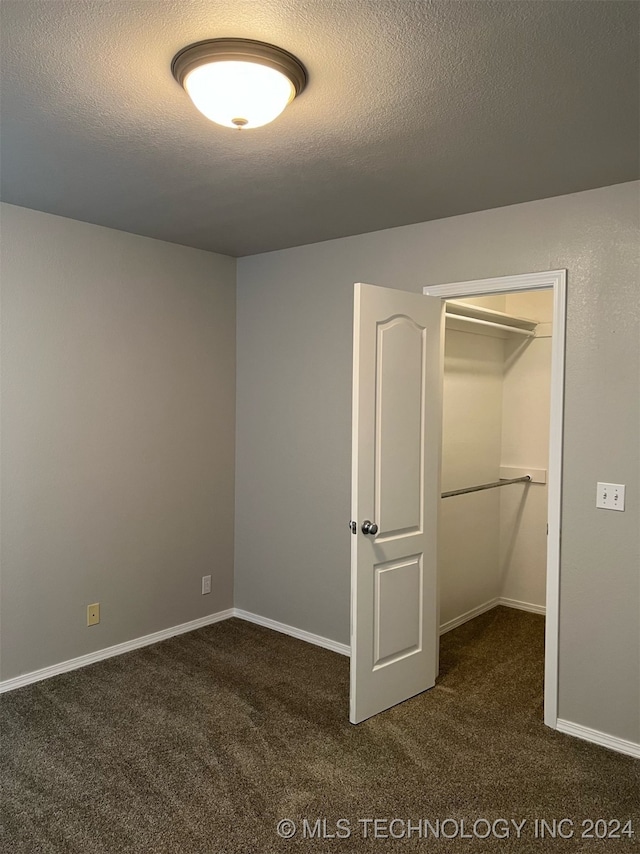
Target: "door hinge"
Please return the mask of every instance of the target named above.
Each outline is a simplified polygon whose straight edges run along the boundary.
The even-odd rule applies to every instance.
[[[352,534],[356,535],[357,533],[357,522],[355,521],[350,521],[349,526],[350,529]]]

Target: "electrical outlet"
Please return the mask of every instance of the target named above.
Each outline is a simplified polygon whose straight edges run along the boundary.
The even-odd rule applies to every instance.
[[[100,620],[100,603],[95,603],[87,606],[87,626],[91,626],[99,624]]]
[[[202,595],[211,593],[211,575],[207,575],[202,577]]]
[[[596,507],[602,509],[607,509],[619,511],[624,511],[625,507],[625,485],[621,484],[604,483],[598,482],[597,487]]]

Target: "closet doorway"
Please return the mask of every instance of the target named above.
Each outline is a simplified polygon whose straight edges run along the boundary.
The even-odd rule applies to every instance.
[[[549,727],[557,727],[558,630],[562,427],[566,270],[424,288],[424,294],[443,298],[446,307],[443,406],[442,489],[447,498],[442,501],[439,532],[440,633],[445,632],[500,604],[545,615],[545,656],[544,721]],[[471,493],[458,490],[492,482],[505,485]],[[526,475],[531,480],[517,482]]]
[[[439,510],[445,500],[459,501],[460,491],[489,492],[485,483],[467,483],[473,472],[457,472],[460,481],[442,499],[440,482],[442,403],[444,380],[445,306],[451,324],[473,325],[506,333],[503,340],[480,339],[500,355],[499,377],[502,383],[505,361],[518,366],[527,347],[510,339],[536,339],[536,333],[554,332],[552,336],[540,334],[537,344],[550,345],[551,378],[548,411],[548,463],[532,466],[532,461],[502,455],[502,387],[498,394],[500,404],[492,417],[498,429],[493,441],[492,492],[517,489],[546,489],[546,567],[545,724],[557,727],[557,680],[561,467],[566,270],[427,287],[422,294],[356,283],[354,291],[354,350],[353,373],[351,564],[351,680],[350,721],[357,723],[434,686],[437,672],[440,634],[438,558]],[[491,595],[460,611],[460,604],[444,603],[450,614],[443,620],[450,629],[504,599],[506,604],[533,605],[527,597],[541,600],[544,580],[521,577],[510,560],[508,538],[501,554],[500,527],[505,527],[509,513],[524,514],[523,503],[505,503],[505,521],[495,517],[493,585],[486,588]],[[522,291],[531,291],[527,303],[534,306],[533,320],[500,310],[519,300]],[[536,292],[550,290],[553,295],[550,328],[544,296]],[[488,296],[495,297],[496,309],[476,304]],[[469,418],[472,430],[479,429],[477,412]],[[545,512],[537,494],[538,518]],[[511,384],[519,391],[521,380]],[[529,597],[527,584],[536,592]],[[526,410],[526,399],[518,404]]]

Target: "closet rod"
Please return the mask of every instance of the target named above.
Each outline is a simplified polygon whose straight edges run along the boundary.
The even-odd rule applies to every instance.
[[[510,479],[504,479],[471,487],[445,492],[441,494],[441,498],[446,498],[458,495],[480,491],[504,486],[509,484],[525,482],[531,482],[531,475],[527,475],[522,477]]]
[[[504,330],[510,332],[523,335],[529,337],[535,337],[535,332],[533,331],[492,321],[469,317],[463,315],[450,312],[446,312],[446,318],[450,318],[467,322]]]

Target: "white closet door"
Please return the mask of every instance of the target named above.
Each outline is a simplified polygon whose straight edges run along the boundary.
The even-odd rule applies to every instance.
[[[354,341],[351,599],[351,722],[357,723],[433,686],[437,671],[438,632],[437,617],[437,518],[439,502],[442,401],[443,329],[443,302],[439,299],[392,289],[360,284],[355,286]]]

